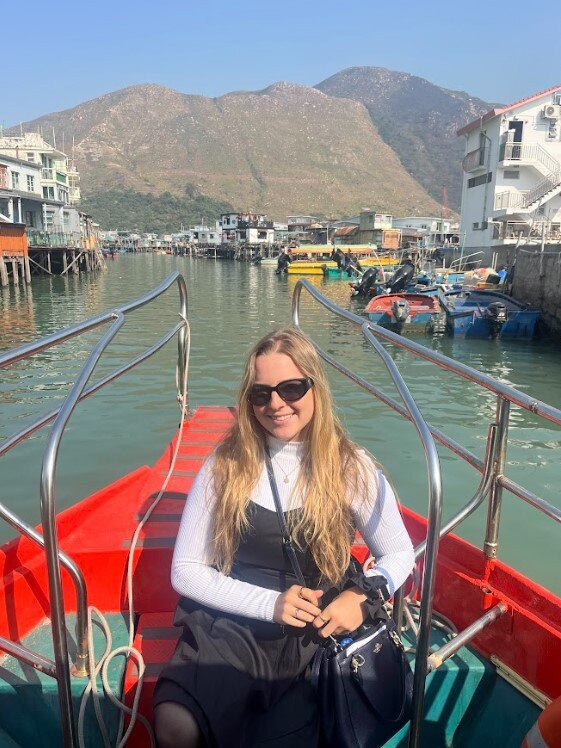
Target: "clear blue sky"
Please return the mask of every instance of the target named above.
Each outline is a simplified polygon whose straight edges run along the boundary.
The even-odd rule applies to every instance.
[[[259,90],[280,79],[312,86],[346,67],[361,65],[381,66],[418,75],[444,87],[464,91],[487,100],[507,103],[561,82],[561,2],[534,5],[520,2],[446,2],[426,0],[338,0],[285,0],[278,2],[247,0],[136,0],[61,0],[55,3],[28,0],[3,13],[2,32],[3,85],[0,100],[0,124],[6,126],[69,107],[108,92],[139,83],[158,83],[186,93],[216,96],[235,90]]]

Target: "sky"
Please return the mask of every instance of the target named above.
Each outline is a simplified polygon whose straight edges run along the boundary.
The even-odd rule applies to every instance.
[[[476,0],[470,3],[421,0],[285,0],[281,2],[266,0],[111,0],[60,0],[52,5],[41,0],[27,0],[23,5],[25,20],[16,14],[2,13],[2,54],[3,84],[0,99],[0,125],[7,127],[54,111],[68,108],[111,91],[140,83],[157,83],[185,93],[215,97],[236,90],[259,90],[281,80],[312,86],[343,69],[354,66],[377,66],[410,73],[449,89],[462,90],[488,101],[508,103],[561,82],[561,2],[552,2],[533,7],[519,0],[500,3]]]

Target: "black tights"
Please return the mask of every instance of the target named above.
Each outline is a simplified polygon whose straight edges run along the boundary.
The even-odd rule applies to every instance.
[[[195,719],[187,708],[176,702],[162,702],[155,707],[154,714],[154,724],[157,744],[158,748],[205,748],[205,742]]]

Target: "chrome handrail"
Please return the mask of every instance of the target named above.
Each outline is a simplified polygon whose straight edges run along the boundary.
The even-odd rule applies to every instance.
[[[495,380],[491,377],[388,330],[380,327],[349,311],[342,309],[325,297],[304,278],[295,285],[292,302],[292,318],[295,325],[300,328],[299,306],[302,288],[306,289],[315,300],[330,312],[360,327],[362,332],[369,331],[369,343],[380,338],[490,391],[497,396],[497,409],[495,421],[489,425],[485,457],[483,461],[435,427],[426,424],[422,438],[424,447],[429,435],[477,469],[482,475],[480,483],[474,495],[458,513],[441,528],[430,508],[434,498],[429,490],[430,498],[427,537],[414,551],[417,559],[426,553],[421,604],[421,628],[418,636],[423,646],[417,648],[413,703],[413,715],[409,740],[409,748],[416,748],[420,741],[425,682],[429,666],[424,638],[428,636],[429,613],[432,609],[432,591],[435,569],[436,546],[440,537],[444,537],[475,511],[489,495],[487,524],[485,534],[484,551],[487,558],[496,558],[502,488],[522,499],[556,521],[561,523],[561,510],[521,486],[504,475],[510,404],[514,404],[557,425],[561,425],[561,410],[548,405]],[[326,362],[410,421],[415,422],[408,410],[316,346],[319,353]],[[394,613],[399,618],[403,595],[396,593]],[[429,583],[431,588],[427,606],[426,587]],[[477,627],[482,622],[476,622],[466,633]]]
[[[40,428],[54,419],[45,450],[41,476],[41,511],[43,536],[0,502],[0,516],[17,530],[45,548],[48,577],[55,661],[54,668],[45,659],[13,642],[5,641],[7,651],[57,679],[64,740],[67,746],[75,746],[75,729],[72,705],[60,563],[70,572],[76,590],[77,604],[76,634],[77,640],[77,658],[74,668],[75,675],[87,674],[87,591],[83,575],[74,561],[59,549],[56,528],[56,468],[61,439],[67,424],[78,403],[104,386],[156,353],[177,333],[178,337],[178,396],[186,375],[186,323],[188,311],[188,299],[185,281],[180,272],[174,272],[150,292],[109,312],[104,313],[39,340],[0,354],[0,368],[5,367],[113,320],[113,324],[96,344],[62,405],[4,441],[0,448],[0,457]],[[126,313],[133,311],[154,300],[171,287],[176,281],[179,289],[181,322],[177,324],[156,343],[129,362],[86,389],[86,385],[103,353],[123,325]]]
[[[428,671],[428,658],[430,642],[436,561],[440,536],[442,501],[442,487],[440,463],[434,438],[395,363],[384,347],[375,337],[379,329],[363,318],[343,310],[329,301],[307,281],[302,279],[295,286],[292,305],[292,315],[295,326],[299,327],[299,302],[302,288],[308,290],[315,299],[327,309],[359,325],[363,336],[371,344],[386,366],[420,438],[425,456],[428,482],[428,528],[421,587],[420,624],[417,637],[417,651],[413,687],[413,698],[410,737],[410,748],[418,746],[423,715],[425,695],[425,684]],[[333,359],[316,345],[317,352],[324,360]],[[340,372],[346,367],[338,366]]]

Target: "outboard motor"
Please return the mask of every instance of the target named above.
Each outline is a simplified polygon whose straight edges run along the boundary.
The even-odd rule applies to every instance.
[[[401,328],[405,323],[410,314],[410,308],[407,300],[403,299],[397,299],[392,302],[391,308],[393,317],[395,321]]]
[[[287,253],[281,253],[278,258],[276,271],[276,274],[281,274],[287,271],[288,267],[292,260]]]
[[[337,263],[337,266],[339,270],[343,269],[343,264],[344,254],[340,249],[336,249],[334,250],[333,250],[331,255],[331,259]]]
[[[489,303],[485,310],[485,316],[491,323],[493,337],[496,337],[500,332],[502,326],[507,320],[507,309],[505,304],[499,301]]]
[[[386,284],[386,287],[390,293],[396,293],[404,290],[411,281],[415,272],[415,267],[411,264],[406,264],[399,268]]]
[[[375,286],[378,280],[378,269],[374,267],[369,267],[365,272],[359,282],[352,284],[352,296],[360,295],[366,297],[373,294],[368,293]]]

